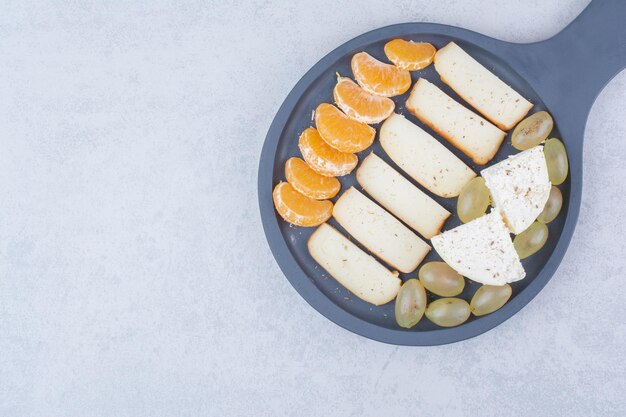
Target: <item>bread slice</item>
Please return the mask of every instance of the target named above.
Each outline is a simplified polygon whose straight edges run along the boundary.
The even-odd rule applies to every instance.
[[[448,45],[438,51],[435,56],[435,67],[443,82],[449,85],[454,91],[483,115],[501,129],[510,130],[523,118],[533,106],[532,104],[468,54],[454,42],[450,42]]]
[[[395,163],[420,184],[433,193],[442,197],[456,197],[464,186],[477,175],[468,166],[438,141],[422,129],[399,114],[392,114],[381,126],[379,136],[381,145],[385,151]]]
[[[501,285],[519,280],[525,277],[525,272],[513,244],[505,224],[497,210],[492,210],[492,212],[434,237],[431,241],[436,251],[446,263],[460,274],[474,281],[488,285]]]
[[[401,280],[372,257],[366,253],[328,224],[324,223],[318,227],[309,239],[308,244],[308,250],[314,260],[342,285],[361,299],[375,305],[381,305],[387,303],[395,298],[401,285]]]
[[[333,211],[333,216],[342,227],[351,235],[374,254],[387,263],[402,272],[409,273],[415,270],[430,250],[430,246],[394,217],[352,186],[342,194],[335,204]]]
[[[372,152],[362,162],[356,173],[357,180],[364,190],[391,213],[418,232],[427,240],[439,233],[444,223],[450,215],[448,211],[404,177],[382,159]]]
[[[513,156],[481,171],[486,184],[490,191],[495,208],[500,211],[510,231],[515,234],[520,233],[528,228],[537,218],[544,208],[549,196],[551,188],[545,159],[542,146],[536,146]]]
[[[407,108],[422,121],[471,158],[476,163],[482,165],[491,160],[498,150],[506,134],[488,121],[452,99],[436,86],[425,79],[421,77],[416,83],[406,103]]]

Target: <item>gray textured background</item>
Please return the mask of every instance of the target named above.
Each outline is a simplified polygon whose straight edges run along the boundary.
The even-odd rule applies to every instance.
[[[539,296],[519,314],[491,332],[465,342],[434,348],[399,348],[363,339],[334,325],[309,307],[283,278],[265,242],[256,203],[256,169],[264,136],[282,100],[305,71],[332,48],[365,31],[403,21],[431,21],[457,25],[510,41],[537,41],[557,33],[583,9],[587,1],[433,1],[303,2],[299,3],[157,2],[1,2],[0,11],[0,416],[73,416],[322,415],[571,416],[626,415],[626,326],[624,317],[626,166],[626,72],[615,78],[596,101],[587,123],[583,203],[578,227],[560,270]]]

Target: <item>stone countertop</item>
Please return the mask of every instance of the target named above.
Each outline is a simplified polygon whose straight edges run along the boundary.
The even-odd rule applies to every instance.
[[[556,34],[583,9],[587,1],[438,1],[341,2],[324,0],[313,2],[89,2],[7,2],[0,15],[0,416],[275,416],[284,415],[401,416],[575,416],[626,415],[626,323],[624,319],[626,150],[626,138],[626,71],[615,78],[599,96],[588,119],[584,160],[584,191],[580,219],[570,247],[556,275],[531,304],[501,326],[477,338],[447,346],[423,348],[389,346],[351,334],[325,319],[296,294],[278,268],[265,241],[257,208],[256,177],[259,155],[266,131],[281,102],[300,77],[328,51],[363,32],[392,23],[422,20],[456,25],[512,42],[538,41]]]

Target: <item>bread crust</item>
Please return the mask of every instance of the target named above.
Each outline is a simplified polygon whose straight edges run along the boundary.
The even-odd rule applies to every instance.
[[[455,88],[455,83],[450,82],[442,73],[441,64],[438,67],[438,61],[445,53],[455,53],[450,49],[458,48],[465,52],[452,41],[445,46],[437,51],[434,58],[434,62],[435,68],[440,77],[441,81],[447,85],[466,102],[470,104],[475,109],[488,120],[502,130],[507,131],[511,129],[525,117],[532,108],[533,104],[522,96],[522,99],[526,102],[524,106],[520,107],[521,112],[515,116],[515,119],[508,123],[499,120],[478,104],[475,100],[471,100],[457,88]],[[488,72],[492,74],[496,78],[500,79],[481,64],[476,62]],[[507,85],[507,87],[518,95],[519,95],[513,88]]]
[[[406,226],[402,225],[409,232],[422,244],[429,248],[411,263],[409,267],[405,268],[402,267],[396,263],[385,253],[379,253],[366,243],[353,236],[359,243],[368,249],[368,251],[392,267],[404,273],[410,273],[414,271],[428,254],[432,248],[430,246],[411,231]],[[353,187],[351,187],[342,194],[333,207],[333,216],[338,223],[352,235],[354,234],[346,227],[346,225],[343,218],[338,217],[335,209],[339,206],[340,210],[342,206],[341,199],[351,193],[359,192]],[[394,220],[399,221],[394,217],[383,209],[381,208],[384,212]]]
[[[386,203],[380,200],[377,196],[372,193],[372,188],[369,182],[369,178],[364,178],[363,172],[370,164],[373,158],[380,158],[373,152],[363,160],[356,172],[356,177],[357,181],[370,196],[390,212],[419,233],[425,238],[429,239],[440,233],[441,229],[451,213],[438,204],[437,202],[424,193],[424,198],[432,200],[432,204],[434,204],[441,208],[447,215],[435,216],[430,216],[427,220],[428,226],[416,225],[413,219],[403,218],[401,213],[397,206],[388,201]],[[422,194],[421,190],[406,179],[400,173],[380,159],[390,170],[405,181],[408,186],[415,188],[415,190]],[[415,207],[416,213],[421,213],[424,207]]]
[[[467,144],[462,142],[447,132],[445,128],[436,124],[421,111],[412,104],[412,98],[419,86],[420,79],[415,84],[406,103],[407,109],[419,119],[419,120],[460,150],[466,155],[471,158],[473,162],[479,165],[484,165],[492,159],[498,151],[506,135],[506,132],[501,131],[497,143],[485,154],[478,154],[472,151]],[[458,105],[461,106],[461,104],[454,102]],[[454,101],[451,97],[450,99]]]
[[[375,293],[371,295],[360,295],[349,288],[339,279],[330,272],[324,269],[329,274],[340,284],[354,295],[366,302],[378,306],[386,304],[395,299],[401,285],[401,281],[396,275],[395,287],[396,285],[395,291],[390,292],[386,297],[379,293]],[[318,227],[309,238],[307,242],[307,248],[312,258],[321,266],[320,262],[312,255],[312,247],[311,243],[315,236],[324,228],[330,228],[339,234],[348,241],[350,245],[354,245],[357,249],[377,263],[383,268],[387,269],[372,256],[361,249],[352,242],[351,242],[334,228],[326,223],[324,223]],[[391,271],[390,274],[395,275]]]
[[[379,139],[382,147],[394,162],[407,174],[422,186],[434,194],[446,198],[450,198],[458,196],[463,186],[477,175],[474,171],[430,134],[415,124],[407,120],[401,115],[394,114],[382,124],[379,134]],[[393,136],[389,137],[385,136],[385,130],[387,125],[395,121],[398,116],[428,137],[428,142],[432,141],[445,152],[442,156],[447,158],[451,158],[458,169],[461,165],[467,173],[467,178],[456,178],[464,181],[456,183],[454,187],[446,187],[443,189],[437,186],[436,180],[433,182],[429,179],[440,174],[435,170],[430,170],[422,173],[422,176],[408,169],[406,161],[401,160],[399,154],[391,150],[397,146],[393,145]],[[425,162],[419,159],[422,155],[412,155],[411,160],[412,165],[423,163]],[[465,173],[458,173],[464,177]],[[423,148],[423,143],[418,146]]]

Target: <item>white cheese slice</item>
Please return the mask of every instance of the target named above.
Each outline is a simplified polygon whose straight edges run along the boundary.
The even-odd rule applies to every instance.
[[[492,209],[492,212],[434,237],[431,241],[436,251],[446,263],[460,274],[474,281],[488,285],[501,285],[519,280],[525,277],[525,272],[513,244],[508,231],[498,211]]]
[[[528,228],[543,210],[550,194],[551,184],[549,180],[547,168],[542,146],[537,146],[513,156],[481,171],[486,184],[490,191],[495,208],[499,210],[512,233],[517,234]]]
[[[414,271],[430,250],[430,246],[394,217],[352,186],[342,194],[335,204],[333,210],[333,216],[342,227],[351,235],[374,254],[387,263],[402,272],[407,273]]]
[[[385,304],[395,298],[401,285],[401,280],[371,256],[362,250],[332,227],[324,223],[313,233],[308,242],[308,248],[312,258],[342,285],[354,294],[365,301],[377,305]]]
[[[407,109],[417,116],[420,120],[438,133],[468,156],[476,163],[482,165],[491,160],[498,150],[506,134],[488,121],[457,102],[451,98],[436,86],[425,79],[421,77],[416,83],[406,103]]]
[[[437,52],[434,59],[435,67],[443,82],[447,84],[460,96],[482,114],[503,130],[511,130],[528,112],[534,105],[523,97],[454,43],[452,42]]]
[[[464,186],[477,175],[468,166],[443,145],[422,129],[399,114],[392,114],[381,126],[379,136],[381,145],[394,162],[410,176],[431,192],[442,197],[456,197]]]
[[[446,219],[450,216],[449,212],[433,199],[414,185],[378,156],[372,152],[362,162],[356,173],[357,180],[367,193],[373,197],[380,204],[427,239],[439,233]]]

